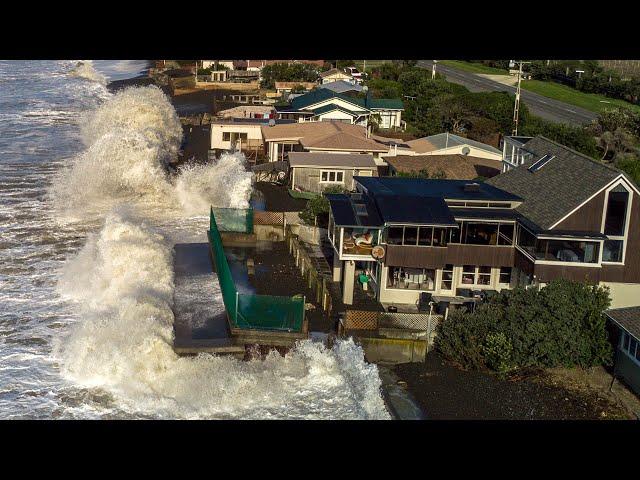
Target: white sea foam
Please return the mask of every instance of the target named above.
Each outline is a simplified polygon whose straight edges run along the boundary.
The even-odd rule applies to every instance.
[[[118,408],[136,415],[185,418],[389,418],[379,393],[380,383],[376,366],[365,363],[362,349],[350,340],[338,342],[331,351],[312,341],[302,342],[285,357],[273,352],[266,359],[243,362],[233,358],[202,355],[194,358],[178,357],[173,350],[173,285],[172,249],[167,238],[176,237],[175,226],[185,222],[188,216],[206,216],[209,205],[240,208],[248,205],[253,175],[245,170],[243,155],[224,155],[212,165],[186,167],[172,180],[164,173],[163,164],[176,154],[182,135],[180,123],[166,96],[156,87],[137,87],[114,94],[83,121],[82,134],[87,147],[56,180],[51,192],[58,219],[100,221],[102,228],[88,237],[84,248],[64,265],[58,284],[58,292],[75,303],[80,320],[58,340],[55,351],[65,379],[76,385],[106,390],[117,399]],[[201,241],[205,241],[205,221],[199,227]],[[221,303],[219,296],[210,301]]]
[[[81,61],[76,64],[76,66],[71,70],[70,74],[74,76],[105,85],[106,85],[107,81],[106,77],[97,71],[93,66],[92,61]]]

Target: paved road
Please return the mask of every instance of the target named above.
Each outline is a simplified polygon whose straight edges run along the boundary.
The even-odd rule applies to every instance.
[[[521,89],[521,101],[526,104],[530,112],[547,120],[559,123],[578,124],[583,125],[589,123],[598,116],[590,111]],[[473,92],[486,91],[505,91],[515,94],[515,87],[505,85],[481,76],[440,64],[437,64],[437,72],[444,75],[451,82],[463,85]],[[432,69],[432,60],[419,60],[417,65],[423,68]]]

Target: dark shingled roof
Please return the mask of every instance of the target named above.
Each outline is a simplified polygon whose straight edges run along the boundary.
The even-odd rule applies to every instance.
[[[640,306],[634,306],[632,307],[627,307],[623,308],[611,309],[606,312],[607,316],[637,339],[640,340]]]
[[[623,173],[615,169],[560,144],[541,136],[537,136],[525,143],[524,149],[534,154],[534,159],[521,166],[487,180],[486,183],[490,184],[524,198],[523,204],[517,210],[543,230],[547,230],[594,194]],[[554,155],[554,158],[533,174],[527,168],[546,154]]]

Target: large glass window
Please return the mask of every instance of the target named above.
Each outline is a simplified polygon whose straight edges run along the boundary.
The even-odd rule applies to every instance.
[[[623,254],[623,240],[605,240],[603,248],[603,262],[622,262]]]
[[[536,241],[535,254],[535,258],[539,260],[568,262],[585,263],[597,263],[599,254],[599,243],[593,242],[566,240],[554,240],[540,239]]]
[[[389,266],[388,271],[387,284],[387,288],[431,291],[435,290],[435,269],[430,269],[412,268]]]
[[[605,220],[605,228],[604,232],[606,235],[619,236],[625,235],[626,213],[629,196],[629,192],[620,185],[609,192]]]
[[[365,228],[344,228],[342,248],[342,253],[348,255],[370,255],[374,246],[377,245],[378,235],[378,231]]]
[[[491,285],[491,274],[492,270],[490,266],[486,266],[464,265],[463,268],[461,283],[465,285],[480,285],[487,286]]]
[[[499,227],[498,241],[498,245],[512,245],[513,243],[514,225],[510,224],[500,224]]]
[[[622,262],[624,254],[624,239],[628,209],[629,193],[622,185],[618,185],[608,193],[607,210],[606,208],[604,233],[610,238],[604,242],[603,253],[603,261],[608,262]]]
[[[463,243],[481,245],[497,245],[498,228],[498,224],[489,224],[465,222],[466,226],[467,226]]]
[[[416,227],[404,227],[404,239],[403,244],[406,245],[415,245],[417,244],[418,236],[418,228]]]
[[[404,227],[389,227],[387,230],[387,243],[393,245],[402,245],[403,239],[403,233]]]
[[[434,229],[433,242],[433,246],[443,247],[447,245],[447,233],[448,233],[446,228],[442,228],[436,227]]]
[[[520,227],[518,230],[518,237],[517,244],[527,252],[533,256],[535,256],[536,237],[527,230]]]
[[[431,246],[432,243],[433,229],[432,227],[420,227],[418,237],[418,245],[423,246]]]

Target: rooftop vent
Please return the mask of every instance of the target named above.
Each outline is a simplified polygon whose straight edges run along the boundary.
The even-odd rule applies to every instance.
[[[366,206],[363,204],[355,203],[354,206],[355,211],[358,216],[368,216],[368,214]]]
[[[480,190],[480,184],[475,182],[471,183],[468,183],[464,185],[464,191],[467,192],[479,192]]]
[[[550,154],[546,154],[538,160],[528,167],[528,169],[531,173],[535,173],[536,172],[546,165],[550,160],[551,160],[556,157],[555,156]]]

